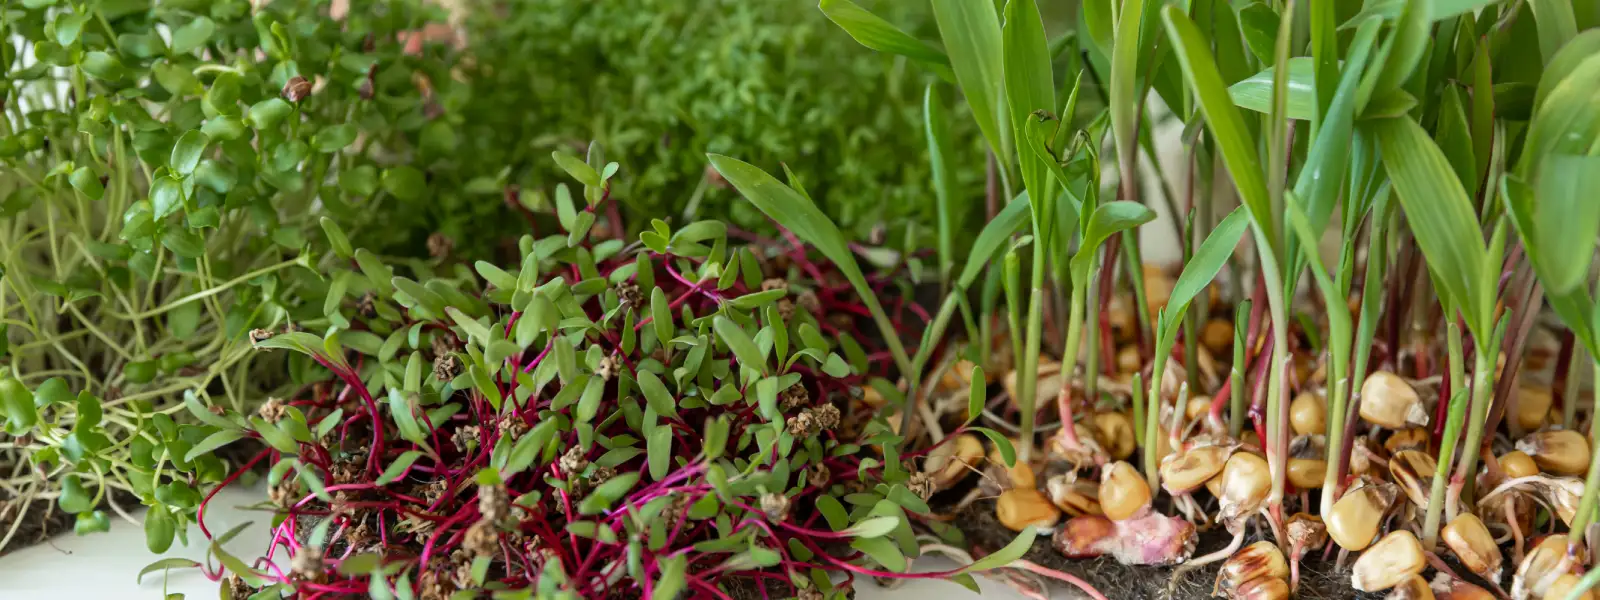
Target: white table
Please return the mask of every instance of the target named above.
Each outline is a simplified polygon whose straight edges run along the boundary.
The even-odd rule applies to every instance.
[[[147,575],[142,585],[134,582],[139,571],[160,557],[152,556],[145,547],[143,529],[114,516],[111,531],[84,537],[68,533],[51,541],[11,553],[0,560],[0,600],[51,600],[108,598],[132,600],[162,600],[163,580],[159,572]],[[207,516],[207,527],[215,534],[250,521],[252,525],[225,546],[228,551],[242,558],[258,557],[268,542],[269,514],[235,508],[257,500],[260,492],[231,488],[218,493]],[[966,599],[980,597],[955,584],[936,580],[912,580],[892,589],[879,588],[868,582],[856,597],[866,600]],[[207,580],[196,568],[172,571],[165,581],[167,593],[184,593],[189,600],[217,598],[218,585]],[[190,527],[188,547],[175,546],[162,557],[183,557],[203,562],[207,545],[197,527]],[[979,577],[983,598],[1009,600],[1022,598],[1005,585]],[[953,564],[938,558],[927,558],[918,565],[929,570],[951,569]],[[1056,597],[1069,598],[1066,591],[1058,589]]]

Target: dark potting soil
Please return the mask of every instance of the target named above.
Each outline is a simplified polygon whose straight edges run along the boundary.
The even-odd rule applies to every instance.
[[[16,533],[4,548],[0,548],[0,557],[34,545],[46,542],[55,536],[74,531],[75,515],[64,513],[56,504],[54,499],[37,499],[30,502],[26,510],[7,492],[0,491],[0,538],[14,526],[18,527]],[[134,511],[141,505],[135,495],[118,489],[113,494],[115,502],[125,510]],[[109,505],[103,502],[100,508],[109,510]],[[129,526],[125,521],[113,526]],[[111,519],[120,521],[120,517],[112,514]],[[15,522],[19,517],[23,520],[19,525]]]
[[[1051,536],[1041,536],[1024,558],[1046,567],[1074,575],[1089,583],[1111,600],[1198,600],[1211,598],[1216,577],[1224,561],[1220,560],[1185,573],[1182,581],[1168,590],[1175,567],[1127,566],[1107,557],[1091,559],[1067,559],[1050,546]],[[1351,585],[1350,568],[1358,555],[1350,554],[1340,569],[1335,559],[1322,560],[1323,552],[1317,551],[1307,555],[1301,563],[1299,581],[1294,598],[1312,600],[1379,600],[1387,597],[1387,592],[1373,593],[1356,591]],[[973,503],[958,513],[951,522],[963,532],[971,549],[991,553],[1011,542],[1016,534],[999,523],[992,499]],[[1199,534],[1194,558],[1228,547],[1231,537],[1224,529],[1216,528]],[[1454,574],[1475,585],[1489,589],[1488,585],[1445,552],[1441,558]],[[1063,582],[1051,582],[1050,598],[1088,598],[1076,588]],[[1245,545],[1271,535],[1253,529],[1244,541]],[[1516,565],[1507,560],[1500,580],[1508,582]],[[1432,581],[1434,571],[1429,567],[1423,577]]]
[[[1041,536],[1024,558],[1046,567],[1074,575],[1089,583],[1111,600],[1145,600],[1152,599],[1197,600],[1211,598],[1217,574],[1224,561],[1220,560],[1185,573],[1182,580],[1172,585],[1172,575],[1176,567],[1128,566],[1107,557],[1088,559],[1067,559],[1050,546],[1050,536]],[[1337,569],[1334,560],[1322,561],[1320,551],[1307,556],[1300,566],[1300,577],[1296,598],[1314,600],[1382,599],[1387,594],[1359,592],[1351,586],[1349,568],[1355,557],[1348,558],[1342,571]],[[995,515],[994,502],[986,500],[971,504],[951,522],[962,530],[972,548],[987,552],[993,551],[1012,541],[1016,534],[1000,524]],[[1219,528],[1199,534],[1195,557],[1203,556],[1227,546],[1232,536]],[[1063,582],[1051,582],[1051,598],[1088,598],[1075,588]],[[1258,534],[1246,539],[1246,544],[1260,538]]]
[[[5,547],[0,548],[0,557],[22,549],[45,542],[57,535],[73,532],[76,516],[61,511],[55,500],[32,500],[26,511],[7,490],[0,490],[0,539],[15,525],[18,530]],[[231,470],[242,464],[262,448],[259,441],[245,439],[220,449],[216,452]],[[110,497],[123,510],[133,513],[143,508],[139,498],[132,493],[113,489]],[[265,472],[267,464],[258,464],[253,470],[259,473]],[[97,508],[110,512],[109,503],[103,501]],[[112,520],[121,520],[117,515],[112,515]],[[208,489],[201,489],[201,494],[208,493]],[[15,524],[19,516],[23,522]],[[129,526],[125,521],[119,526]],[[8,466],[3,471],[9,472]]]

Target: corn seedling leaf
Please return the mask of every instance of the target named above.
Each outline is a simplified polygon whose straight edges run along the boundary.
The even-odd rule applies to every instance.
[[[1002,79],[1003,69],[1001,28],[995,4],[989,0],[932,0],[933,13],[956,79],[985,139],[1002,164],[1009,164],[1008,142],[1009,132],[1003,128],[1007,120],[1003,115]]]
[[[892,24],[849,0],[821,0],[818,7],[827,17],[865,47],[878,51],[899,55],[933,65],[949,66],[949,59],[943,52],[929,44],[913,37]]]
[[[1474,336],[1487,340],[1491,324],[1482,322],[1478,317],[1483,302],[1494,302],[1493,294],[1478,289],[1476,273],[1485,260],[1485,249],[1481,231],[1469,198],[1442,152],[1417,123],[1409,118],[1379,120],[1373,125],[1381,151],[1383,161],[1419,246],[1427,260],[1428,266],[1454,305],[1460,307]]]

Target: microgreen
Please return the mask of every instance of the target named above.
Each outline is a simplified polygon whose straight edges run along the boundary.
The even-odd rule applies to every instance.
[[[668,241],[664,252],[581,234],[522,240],[526,255],[516,270],[480,265],[477,273],[416,273],[421,285],[404,276],[372,278],[346,265],[327,274],[391,297],[325,334],[285,333],[257,342],[258,349],[292,351],[333,374],[332,387],[311,386],[251,424],[250,431],[268,439],[285,476],[271,480],[276,533],[272,551],[289,551],[296,567],[286,574],[244,571],[269,586],[351,592],[385,586],[398,596],[438,597],[468,590],[542,589],[565,581],[579,597],[626,590],[650,594],[716,589],[734,578],[821,592],[834,590],[826,573],[899,577],[955,575],[903,573],[907,558],[917,555],[911,528],[927,513],[925,474],[895,454],[900,438],[862,397],[869,378],[888,375],[883,349],[844,315],[879,306],[870,280],[852,264],[814,262],[805,247],[733,246],[719,222],[699,222],[648,231]],[[385,351],[344,342],[357,334],[378,336]],[[910,324],[885,315],[886,335],[899,337]],[[842,498],[859,508],[845,515],[821,510]],[[823,218],[797,230],[810,236],[833,226]],[[729,180],[746,190],[751,173],[729,171]],[[860,552],[841,554],[823,549],[844,541]],[[850,345],[874,359],[846,362]],[[831,257],[826,234],[818,238],[821,255]],[[781,259],[799,267],[792,275],[774,264]],[[723,277],[748,263],[756,272]]]
[[[329,21],[323,2],[278,2],[259,9],[244,1],[160,4],[48,1],[6,6],[4,20],[5,117],[0,124],[0,158],[8,175],[0,183],[0,244],[6,248],[0,302],[10,353],[6,387],[31,391],[44,403],[10,407],[4,462],[42,475],[17,488],[22,501],[52,497],[55,486],[76,481],[69,512],[79,514],[80,531],[103,530],[110,522],[96,509],[115,493],[130,493],[152,509],[145,528],[150,549],[162,551],[197,517],[198,489],[224,481],[229,467],[214,451],[240,439],[241,418],[286,381],[280,360],[254,360],[250,332],[293,323],[302,292],[326,286],[312,271],[323,259],[308,239],[323,211],[342,215],[374,192],[363,180],[375,177],[384,165],[372,156],[372,132],[420,115],[426,100],[409,77],[415,62],[394,36],[428,16],[416,5],[400,3],[375,12],[360,0],[343,22]],[[357,232],[368,219],[351,219],[344,226]]]

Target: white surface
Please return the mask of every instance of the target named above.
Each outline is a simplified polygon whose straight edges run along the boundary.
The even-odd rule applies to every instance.
[[[0,559],[0,600],[66,600],[93,599],[162,600],[163,578],[159,572],[146,576],[142,585],[135,582],[140,569],[162,557],[183,557],[203,562],[208,544],[196,526],[190,529],[188,547],[177,546],[160,558],[150,554],[145,546],[142,527],[116,517],[109,532],[80,538],[69,532],[46,543],[17,551]],[[237,509],[260,498],[258,491],[230,488],[221,492],[212,504],[205,523],[215,535],[247,521],[253,524],[225,547],[229,552],[246,560],[259,556],[267,546],[270,514]],[[864,581],[856,597],[862,600],[968,599],[980,597],[955,584],[936,580],[911,580],[889,590]],[[165,582],[167,593],[184,593],[188,600],[217,598],[218,584],[208,581],[196,568],[171,571]],[[979,577],[978,581],[984,592],[981,598],[1011,600],[1022,597],[1002,583]],[[951,562],[930,557],[918,563],[925,570],[946,570],[954,567]],[[1054,598],[1072,597],[1064,590],[1057,589]]]
[[[114,515],[110,532],[80,537],[69,532],[48,542],[14,552],[0,559],[0,600],[162,599],[163,579],[160,572],[146,575],[142,585],[135,582],[140,570],[162,557],[179,557],[204,561],[208,542],[196,526],[189,529],[187,547],[180,546],[175,539],[172,550],[161,556],[153,556],[146,547],[142,527]],[[222,491],[213,501],[206,520],[208,529],[214,534],[219,534],[241,523],[254,522],[249,528],[225,546],[228,551],[243,558],[259,556],[266,547],[271,514],[236,509],[259,499],[260,491],[230,488]],[[185,593],[189,600],[217,598],[218,584],[209,581],[196,569],[172,570],[166,579],[167,592]]]

